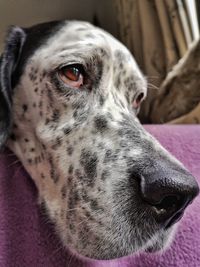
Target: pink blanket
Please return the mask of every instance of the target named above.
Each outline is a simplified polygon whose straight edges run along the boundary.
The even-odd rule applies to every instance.
[[[70,252],[63,248],[56,235],[53,227],[37,204],[37,191],[32,181],[15,156],[8,150],[6,149],[0,153],[0,267],[62,267],[66,266],[75,267],[155,267],[200,267],[200,196],[197,197],[193,203],[187,210],[183,218],[180,223],[176,237],[170,249],[161,255],[157,254],[143,254],[139,256],[132,255],[119,259],[108,261],[98,261],[86,259],[76,256],[70,254]],[[183,163],[200,182],[200,126],[161,126],[146,126],[146,129],[159,139],[162,144]]]

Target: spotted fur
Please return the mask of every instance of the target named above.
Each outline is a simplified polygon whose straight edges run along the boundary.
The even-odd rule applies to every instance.
[[[10,149],[17,155],[37,186],[40,203],[45,206],[49,216],[53,222],[64,245],[74,249],[85,256],[105,259],[117,257],[152,248],[162,248],[172,236],[173,228],[165,230],[155,220],[153,215],[139,196],[138,174],[151,168],[158,169],[157,162],[161,159],[173,168],[183,171],[183,166],[175,159],[149,134],[143,129],[136,116],[138,111],[133,108],[132,104],[136,96],[141,92],[146,96],[147,90],[146,82],[129,51],[119,42],[106,32],[87,23],[74,21],[66,21],[42,24],[26,29],[15,27],[11,29],[8,39],[17,38],[20,48],[20,55],[12,74],[12,87],[9,92],[12,104],[6,106],[8,119],[12,118],[13,123],[0,125],[2,132],[10,128],[10,137],[7,142]],[[76,90],[65,85],[58,77],[57,70],[61,66],[72,63],[80,63],[84,65],[90,81],[83,88]],[[4,56],[6,60],[6,51]]]

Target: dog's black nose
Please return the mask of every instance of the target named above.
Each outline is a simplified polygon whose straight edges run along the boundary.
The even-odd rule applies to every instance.
[[[150,205],[154,212],[156,220],[161,223],[167,228],[179,220],[182,216],[185,209],[192,201],[199,192],[199,188],[197,183],[193,176],[184,170],[179,171],[168,168],[162,168],[141,176],[141,196],[144,201]]]

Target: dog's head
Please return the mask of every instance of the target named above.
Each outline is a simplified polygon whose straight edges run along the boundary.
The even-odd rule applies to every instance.
[[[171,237],[174,223],[179,220],[185,208],[198,193],[197,183],[182,165],[174,158],[149,134],[143,128],[136,117],[141,102],[146,96],[146,83],[133,58],[128,50],[109,34],[85,22],[55,22],[42,24],[26,29],[12,27],[9,32],[4,52],[1,58],[0,113],[0,141],[2,145],[7,138],[7,144],[19,158],[37,186],[40,200],[45,206],[64,244],[86,256],[105,259],[123,256],[134,252],[162,249]]]

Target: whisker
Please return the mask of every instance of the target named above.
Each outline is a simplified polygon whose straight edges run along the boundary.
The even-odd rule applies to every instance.
[[[21,161],[19,159],[13,162],[9,165],[7,166],[8,168],[14,165],[15,165]]]
[[[153,89],[159,90],[160,88],[157,86],[153,84],[148,82],[147,86],[148,84],[148,88]]]

